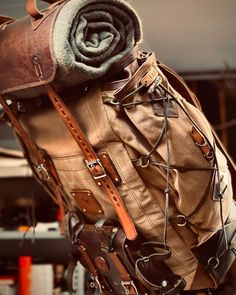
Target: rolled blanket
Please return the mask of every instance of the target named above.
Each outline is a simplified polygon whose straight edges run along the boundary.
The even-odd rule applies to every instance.
[[[56,81],[64,85],[69,86],[79,84],[88,80],[95,79],[104,75],[108,70],[112,64],[120,59],[133,48],[134,45],[139,42],[142,36],[140,22],[138,17],[134,10],[123,0],[69,0],[60,11],[55,22],[53,33],[53,50],[57,65]]]
[[[99,78],[106,74],[110,67],[128,53],[142,38],[140,22],[136,12],[123,0],[69,0],[58,2],[44,10],[41,18],[33,18],[29,16],[6,24],[0,28],[0,94],[10,94],[14,98],[31,98],[45,93],[44,84],[53,83],[57,90],[81,84],[86,81]]]

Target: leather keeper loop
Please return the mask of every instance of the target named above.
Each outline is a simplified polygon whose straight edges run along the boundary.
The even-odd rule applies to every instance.
[[[191,133],[192,137],[195,142],[195,143],[200,149],[203,155],[206,159],[208,161],[209,161],[213,160],[214,156],[212,150],[207,141],[201,133],[193,126],[191,130]]]

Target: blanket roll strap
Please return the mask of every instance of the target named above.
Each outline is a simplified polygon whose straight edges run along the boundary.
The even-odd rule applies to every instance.
[[[58,6],[54,5],[50,8],[44,11],[44,16],[39,20],[34,20],[29,16],[8,24],[0,31],[0,63],[1,67],[0,76],[0,94],[10,93],[28,88],[40,86],[51,82],[54,80],[56,71],[56,64],[53,57],[49,40],[52,38],[52,33],[54,20],[63,4],[59,4]]]

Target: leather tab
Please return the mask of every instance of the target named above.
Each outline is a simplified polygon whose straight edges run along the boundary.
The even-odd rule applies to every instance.
[[[76,202],[76,203],[82,212],[86,214],[100,215],[104,214],[104,212],[101,206],[97,200],[95,198],[91,191],[87,190],[73,190],[71,193]]]
[[[209,144],[202,134],[193,126],[191,130],[191,134],[193,139],[194,139],[195,143],[200,149],[203,155],[207,161],[212,161],[214,157],[214,155]]]
[[[158,75],[157,67],[155,66],[151,66],[148,71],[141,80],[141,84],[143,84],[147,87],[151,85],[154,82]]]
[[[99,154],[98,152],[98,157],[102,163],[106,171],[109,175],[114,184],[117,185],[121,184],[121,179],[114,164],[110,158],[108,154],[109,153],[104,152],[100,152]]]

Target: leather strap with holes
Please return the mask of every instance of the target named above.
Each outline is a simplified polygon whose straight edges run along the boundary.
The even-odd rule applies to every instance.
[[[91,173],[94,179],[98,186],[102,186],[111,201],[117,215],[123,228],[126,235],[129,240],[134,240],[137,236],[137,232],[134,223],[129,214],[114,184],[109,176],[106,172],[100,160],[85,136],[69,110],[60,97],[53,88],[50,84],[46,84],[45,87],[47,91],[49,97],[58,113],[62,119],[64,123],[83,153],[85,158],[85,163],[87,167]]]

